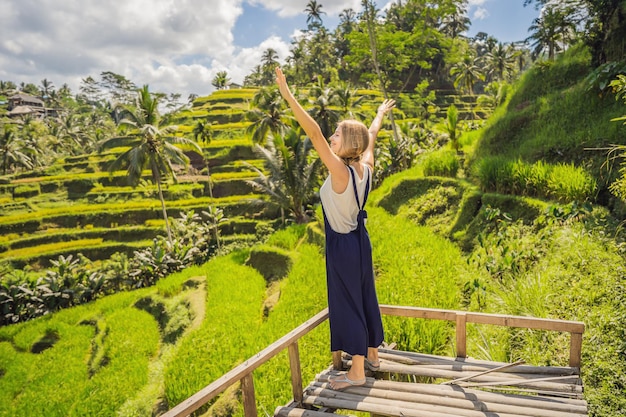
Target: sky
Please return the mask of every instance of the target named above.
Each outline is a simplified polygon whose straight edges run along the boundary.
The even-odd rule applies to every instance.
[[[258,65],[265,50],[272,48],[277,51],[281,62],[288,56],[292,40],[306,27],[306,0],[5,0],[0,2],[0,80],[40,85],[43,79],[51,81],[56,89],[67,83],[74,93],[78,93],[81,80],[90,76],[99,81],[101,72],[111,71],[122,75],[139,86],[148,84],[151,91],[181,94],[184,100],[189,94],[206,95],[215,90],[211,83],[218,71],[226,71],[232,82],[239,83]],[[524,0],[469,0],[468,13],[472,23],[467,36],[483,31],[503,42],[523,40],[528,36],[528,28],[539,13],[531,6],[523,7]],[[340,11],[349,8],[360,11],[361,0],[318,0],[323,12],[323,25],[332,30],[338,25]],[[375,5],[382,10],[389,4],[389,0],[378,0]]]

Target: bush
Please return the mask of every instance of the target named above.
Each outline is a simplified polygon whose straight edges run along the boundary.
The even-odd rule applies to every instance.
[[[268,284],[274,281],[279,280],[287,276],[291,268],[293,262],[287,251],[274,247],[270,247],[266,245],[260,245],[251,249],[249,256],[245,264],[254,268],[263,276]]]
[[[29,184],[27,185],[19,185],[13,189],[13,199],[20,198],[27,198],[39,195],[40,193],[40,184]]]
[[[547,187],[548,195],[563,203],[574,201],[578,201],[582,202],[594,199],[597,186],[595,179],[584,170],[569,164],[558,164],[552,168],[547,183]]]
[[[424,175],[429,176],[433,176],[456,177],[459,167],[459,160],[454,150],[446,149],[442,148],[427,155],[422,163],[423,165]]]

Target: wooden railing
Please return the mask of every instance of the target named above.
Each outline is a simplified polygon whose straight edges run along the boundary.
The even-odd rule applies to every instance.
[[[257,417],[257,412],[253,376],[253,371],[285,349],[288,349],[291,372],[291,381],[294,402],[301,403],[303,398],[303,390],[298,343],[299,339],[314,329],[328,318],[328,309],[325,309],[269,346],[167,412],[162,416],[167,417],[180,417],[187,416],[204,405],[240,380],[245,417]],[[570,350],[569,367],[580,367],[581,361],[582,335],[584,331],[584,323],[580,322],[516,316],[491,314],[401,306],[379,305],[383,315],[452,321],[456,323],[456,355],[460,358],[466,357],[466,324],[470,323],[566,332],[570,333]],[[341,368],[341,352],[334,352],[333,363],[336,368]]]

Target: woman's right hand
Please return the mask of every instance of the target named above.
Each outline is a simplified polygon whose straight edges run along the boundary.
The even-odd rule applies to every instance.
[[[280,92],[283,98],[286,99],[290,96],[291,96],[291,92],[287,83],[286,78],[281,68],[277,66],[275,70],[276,74],[276,81]]]

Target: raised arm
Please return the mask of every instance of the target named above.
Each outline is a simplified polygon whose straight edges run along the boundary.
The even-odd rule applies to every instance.
[[[368,165],[373,169],[374,167],[374,153],[375,143],[385,115],[395,107],[395,100],[391,99],[385,99],[382,104],[378,108],[377,113],[369,129],[370,140],[369,145],[362,157],[362,162]]]
[[[293,95],[286,81],[286,78],[279,66],[276,69],[276,79],[281,95],[287,102],[293,112],[296,119],[307,135],[318,153],[322,161],[328,169],[332,176],[333,190],[341,189],[347,186],[349,173],[343,162],[331,149],[318,124],[302,107]],[[345,186],[340,186],[345,183]]]

